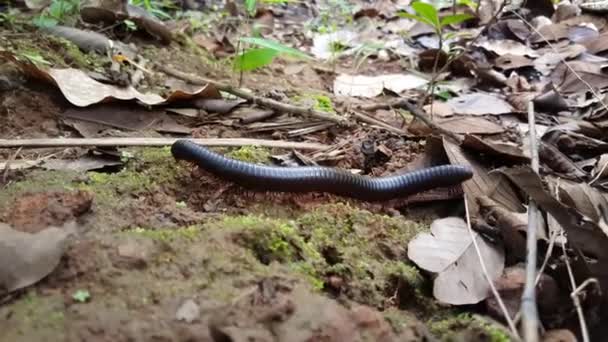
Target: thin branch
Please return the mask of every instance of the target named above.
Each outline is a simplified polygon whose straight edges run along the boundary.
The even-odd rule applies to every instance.
[[[483,274],[491,289],[493,295],[497,301],[507,323],[513,335],[520,339],[520,337],[514,324],[505,305],[492,280],[488,272],[475,237],[471,225],[468,204],[467,197],[465,193],[464,198],[465,209],[467,221],[467,227],[480,262]]]
[[[433,130],[450,138],[460,144],[462,142],[462,138],[457,134],[453,132],[449,131],[433,122],[424,111],[416,106],[409,102],[409,99],[402,98],[397,101],[393,102],[389,104],[384,104],[380,105],[376,104],[368,106],[362,106],[358,109],[367,110],[385,109],[394,108],[404,108],[421,121],[423,122]]]
[[[584,314],[578,295],[581,289],[594,280],[597,282],[595,279],[587,279],[581,286],[577,287],[576,283],[566,251],[565,246],[566,245],[562,245],[562,250],[564,257],[571,286],[573,290],[571,293],[571,297],[574,303],[577,313],[579,320],[583,342],[590,342],[589,334]],[[563,236],[563,229],[562,231],[562,238]]]
[[[536,302],[536,288],[535,284],[537,260],[537,235],[539,211],[535,202],[531,198],[528,207],[527,251],[526,264],[526,274],[525,285],[521,300],[522,318],[523,333],[524,337],[527,342],[537,342],[539,339],[539,323],[538,312]],[[536,133],[534,106],[531,100],[528,107],[529,135],[532,170],[538,174],[539,170],[539,166],[538,145]]]
[[[385,122],[372,117],[368,115],[355,110],[352,110],[351,112],[353,116],[359,120],[368,124],[375,125],[393,133],[404,136],[410,137],[412,135],[407,132],[399,128],[393,126]]]
[[[169,66],[156,64],[156,67],[170,75],[197,85],[205,85],[209,84],[214,86],[219,90],[233,95],[264,107],[271,108],[277,111],[291,113],[299,115],[328,121],[347,126],[350,124],[345,117],[330,113],[316,110],[312,108],[308,108],[284,103],[255,95],[245,90],[239,88],[235,88],[229,85],[216,81],[198,76],[185,73]]]
[[[140,146],[159,147],[172,145],[179,138],[52,138],[50,139],[0,139],[0,148],[45,148],[68,147],[85,147],[100,146],[104,147],[125,146]],[[247,145],[251,145],[267,147],[308,150],[324,150],[330,146],[317,143],[295,142],[271,140],[243,138],[219,138],[199,139],[183,138],[205,146],[224,147],[235,147]]]

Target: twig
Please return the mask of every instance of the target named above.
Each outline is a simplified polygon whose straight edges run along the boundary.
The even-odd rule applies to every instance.
[[[172,144],[179,139],[175,138],[54,138],[52,139],[0,139],[0,148],[43,148],[66,147],[80,147],[101,146],[105,147],[124,146],[167,146]],[[184,138],[199,144],[207,146],[224,147],[252,145],[267,147],[309,150],[321,150],[329,148],[329,146],[317,143],[295,142],[270,140],[243,138],[220,138],[198,139]]]
[[[571,293],[571,297],[574,303],[577,313],[579,320],[583,342],[589,342],[590,340],[586,322],[580,301],[578,297],[578,293],[588,284],[594,280],[597,284],[597,280],[593,279],[593,278],[585,280],[581,286],[577,287],[576,283],[566,251],[565,246],[566,245],[562,245],[562,251],[564,256],[568,274],[572,289],[574,290]],[[562,238],[563,236],[563,229],[562,231]]]
[[[531,198],[528,207],[527,251],[526,264],[526,276],[525,285],[521,300],[523,333],[524,337],[527,342],[537,342],[539,339],[539,321],[537,307],[536,303],[535,284],[537,260],[537,240],[538,218],[539,212],[536,204]],[[538,174],[539,170],[539,164],[538,147],[535,124],[534,104],[530,100],[528,108],[529,133],[531,156],[531,166],[533,171]]]
[[[191,75],[175,69],[169,66],[156,64],[156,67],[164,72],[173,76],[189,82],[193,84],[204,85],[210,84],[216,87],[218,90],[223,91],[244,99],[258,105],[271,108],[277,111],[291,113],[307,117],[312,117],[318,119],[324,120],[347,126],[350,124],[346,118],[331,113],[319,111],[312,108],[308,108],[284,103],[274,100],[258,96],[239,88],[235,88],[229,85],[216,81],[204,78],[199,76]]]
[[[391,132],[399,135],[406,136],[410,136],[412,135],[403,130],[396,127],[390,125],[382,121],[360,112],[355,110],[351,110],[352,115],[361,121],[369,124],[378,126]]]
[[[413,116],[419,119],[433,130],[438,132],[452,139],[458,143],[461,143],[463,139],[457,134],[453,132],[447,130],[441,127],[432,121],[423,111],[413,104],[406,98],[401,98],[397,100],[392,102],[379,104],[374,104],[362,106],[358,106],[357,108],[364,111],[373,111],[382,109],[386,109],[403,108],[410,112]]]
[[[511,331],[513,335],[520,339],[520,337],[515,326],[503,301],[494,284],[492,279],[490,277],[485,264],[475,237],[471,225],[467,197],[465,193],[464,198],[465,209],[467,221],[467,227],[478,257],[480,262],[483,274],[491,289],[493,295],[497,301]]]

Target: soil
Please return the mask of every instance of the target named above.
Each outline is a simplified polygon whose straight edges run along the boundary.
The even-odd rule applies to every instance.
[[[432,299],[432,278],[422,272],[406,258],[407,243],[416,233],[428,230],[430,221],[454,209],[450,201],[431,202],[399,209],[347,200],[323,194],[304,195],[252,193],[203,173],[191,165],[175,162],[167,148],[122,148],[111,152],[119,156],[129,152],[132,156],[121,168],[90,171],[67,171],[36,168],[0,172],[0,221],[30,233],[76,220],[79,230],[57,269],[39,283],[6,296],[0,305],[0,330],[5,341],[423,341],[442,340],[465,333],[480,341],[505,341],[506,336],[499,327],[440,305]],[[31,80],[0,94],[1,139],[71,137],[79,134],[58,115],[71,106],[54,86]],[[368,128],[316,133],[302,139],[336,144],[351,140],[342,158],[329,164],[336,167],[366,168],[358,142],[368,139],[394,152],[390,157],[372,164],[366,172],[377,176],[409,167],[425,151],[424,141],[405,140]],[[264,93],[275,92],[288,93],[310,88],[325,94],[331,86],[312,70],[287,78],[282,72],[285,66],[281,60],[273,68],[246,76],[244,85]],[[173,45],[158,52],[155,62],[179,65],[185,71],[209,71],[202,60],[181,47]],[[267,133],[249,133],[217,121],[203,123],[176,118],[191,126],[194,136],[272,137]],[[77,158],[85,148],[20,150],[17,157],[29,160],[55,153],[55,158]],[[1,159],[15,158],[16,150],[0,150]],[[87,299],[79,301],[75,294],[86,290]],[[271,150],[268,155],[282,155],[287,151]],[[205,75],[222,78],[215,70]],[[217,149],[223,152],[234,152],[238,149]],[[319,77],[306,77],[311,71]]]

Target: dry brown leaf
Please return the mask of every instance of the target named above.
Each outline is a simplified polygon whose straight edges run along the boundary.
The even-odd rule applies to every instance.
[[[431,228],[431,233],[419,233],[408,245],[408,258],[425,270],[438,274],[434,282],[434,296],[441,302],[457,305],[475,304],[487,298],[489,294],[489,285],[482,271],[481,264],[465,221],[457,217],[450,217],[433,221]],[[481,257],[489,274],[490,279],[494,279],[500,275],[504,266],[504,252],[497,247],[489,244],[478,233],[472,232],[481,252]]]
[[[539,206],[543,210],[554,217],[564,229],[567,235],[568,240],[581,250],[599,259],[600,264],[608,262],[608,238],[597,225],[590,221],[584,220],[582,215],[576,210],[559,202],[544,189],[541,179],[529,166],[524,166],[520,167],[512,168],[497,171],[505,175],[523,191],[529,195]]]
[[[568,38],[569,29],[567,25],[563,24],[551,24],[549,25],[545,25],[539,28],[537,32],[532,33],[529,38],[529,42],[534,44],[543,42],[547,41],[552,42]]]
[[[516,69],[533,65],[533,60],[524,56],[514,55],[512,54],[500,55],[494,62],[494,65],[499,68],[503,70],[509,70]]]
[[[0,222],[0,260],[5,261],[0,264],[0,293],[14,291],[33,284],[44,278],[56,268],[67,246],[69,236],[74,232],[75,225],[71,223],[62,228],[49,227],[35,234],[20,232],[5,224]]]
[[[608,208],[608,195],[592,187],[586,183],[578,183],[562,179],[558,179],[553,177],[547,177],[548,181],[553,183],[558,192],[558,197],[562,203],[572,208],[574,208],[589,219],[599,225],[602,217],[601,208]]]
[[[583,179],[588,175],[574,163],[570,158],[554,146],[547,143],[541,142],[539,145],[539,152],[541,161],[555,171],[562,175],[572,179]],[[529,152],[529,149],[525,150]],[[529,147],[529,142],[527,144]]]
[[[518,266],[506,267],[502,276],[495,280],[495,285],[502,298],[512,319],[520,309],[522,295],[525,282],[525,268]],[[560,288],[555,280],[546,274],[542,274],[539,282],[536,288],[536,298],[540,317],[554,315],[559,308],[569,304],[564,295],[560,292]],[[498,318],[504,316],[500,308],[496,299],[492,297],[487,299],[487,305],[488,309],[492,315]]]
[[[481,138],[470,134],[466,134],[463,141],[463,147],[471,150],[475,150],[486,155],[496,157],[509,162],[520,163],[530,163],[530,158],[524,154],[520,146],[519,146],[514,143],[498,141],[494,141],[486,139],[481,139]]]
[[[423,110],[428,114],[433,116],[445,117],[449,117],[453,115],[454,114],[452,108],[444,102],[437,101],[433,101],[432,105],[430,104],[423,106]],[[432,109],[432,114],[431,112]]]
[[[596,37],[594,37],[581,41],[580,44],[584,45],[589,53],[594,54],[599,54],[608,50],[608,32],[600,34]]]
[[[472,178],[462,184],[463,189],[469,201],[470,214],[473,219],[478,216],[479,209],[475,199],[486,195],[509,210],[516,212],[522,212],[525,210],[508,180],[499,174],[493,173],[489,174],[489,170],[481,163],[473,157],[471,153],[466,152],[459,146],[443,138],[443,145],[449,159],[452,164],[458,164],[469,165],[474,169],[474,174]]]
[[[478,117],[460,117],[456,118],[441,120],[436,120],[436,123],[441,127],[449,131],[459,134],[487,134],[487,135],[503,133],[504,129],[503,127],[486,119]]]

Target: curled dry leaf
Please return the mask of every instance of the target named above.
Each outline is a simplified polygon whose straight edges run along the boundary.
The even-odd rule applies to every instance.
[[[568,206],[560,202],[548,193],[545,189],[539,175],[534,172],[529,166],[521,166],[497,171],[506,176],[537,203],[541,209],[545,211],[549,214],[562,226],[566,233],[569,241],[585,253],[598,259],[600,265],[604,265],[608,260],[608,238],[596,224],[589,220],[585,220],[583,215],[574,208]],[[607,286],[604,283],[602,287]]]
[[[508,209],[515,212],[523,212],[524,210],[520,200],[508,180],[502,175],[495,173],[489,173],[489,169],[482,165],[482,163],[474,157],[478,153],[471,153],[446,139],[443,139],[443,145],[448,158],[452,164],[459,164],[470,165],[474,171],[473,178],[463,183],[462,186],[466,196],[469,200],[470,215],[473,218],[477,217],[479,209],[477,204],[473,199],[483,196],[488,196]]]
[[[0,223],[0,265],[0,292],[11,292],[32,285],[45,277],[55,269],[64,253],[67,246],[68,238],[72,234],[73,224],[69,224],[65,228],[49,227],[35,234],[31,234],[14,230],[4,223]]]
[[[483,274],[481,264],[465,221],[457,217],[450,217],[434,221],[431,226],[431,233],[422,233],[415,237],[408,245],[408,258],[425,270],[438,274],[434,282],[434,296],[442,302],[457,305],[475,304],[487,298],[490,285]],[[489,273],[489,278],[493,280],[501,275],[504,265],[504,251],[488,243],[477,233],[473,232],[473,238],[477,241],[483,261]]]
[[[364,97],[375,97],[381,94],[384,89],[392,91],[398,94],[408,89],[413,89],[427,84],[428,80],[412,74],[391,74],[379,76],[350,75],[342,74],[334,80],[334,94],[343,96]]]
[[[560,201],[564,204],[575,209],[589,219],[598,224],[602,218],[602,208],[608,209],[608,195],[592,187],[586,183],[579,183],[547,176],[547,180],[553,184],[557,188]]]

